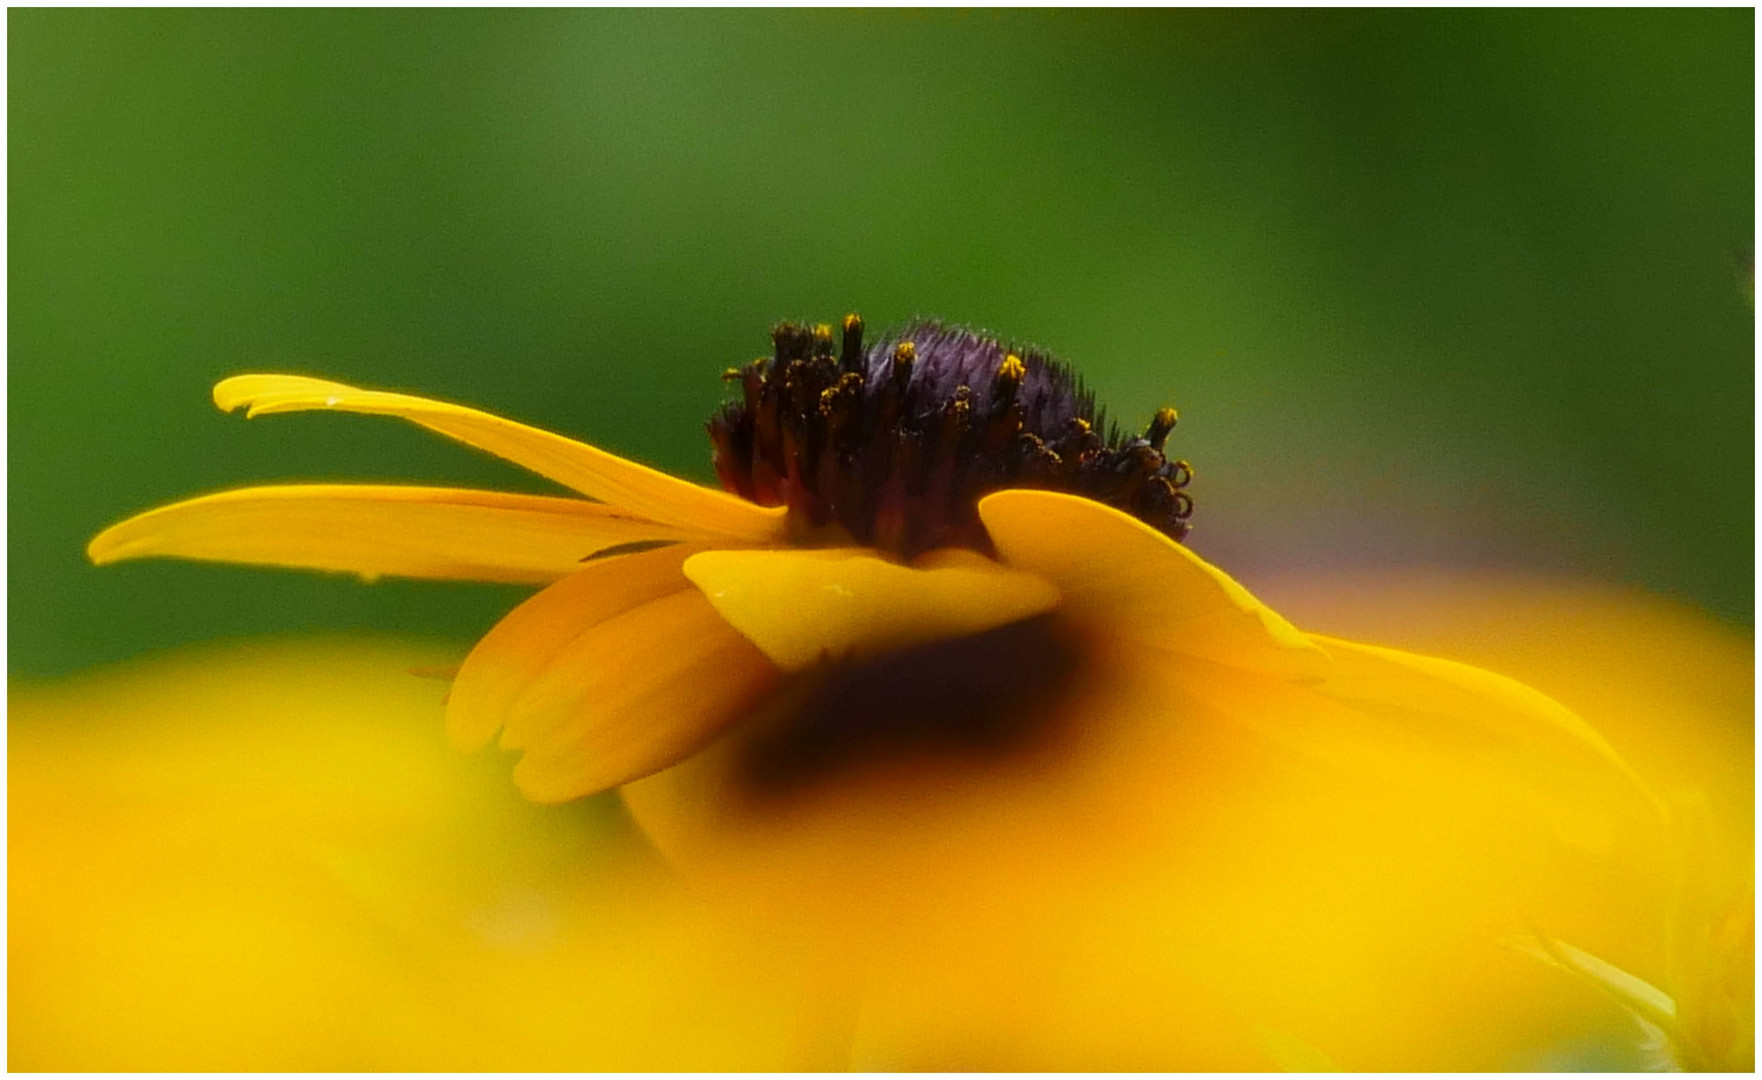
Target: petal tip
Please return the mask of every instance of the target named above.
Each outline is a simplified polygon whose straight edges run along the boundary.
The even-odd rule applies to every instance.
[[[107,529],[91,538],[85,548],[85,555],[89,562],[96,566],[106,565],[117,560],[114,543],[110,538],[111,530]]]
[[[214,385],[211,395],[215,405],[223,411],[231,412],[245,406],[247,419],[266,412],[292,411],[333,406],[335,401],[316,403],[308,401],[290,402],[264,401],[275,395],[289,395],[301,398],[322,394],[338,394],[355,392],[353,387],[307,376],[283,374],[248,373],[225,378]]]
[[[95,566],[104,566],[142,555],[137,542],[131,546],[131,541],[138,541],[140,537],[131,535],[131,527],[145,515],[137,515],[124,521],[105,528],[90,539],[85,547],[85,556]]]
[[[211,396],[216,408],[229,413],[248,403],[253,394],[251,384],[259,377],[251,375],[241,375],[222,379],[213,386]]]
[[[617,785],[595,786],[561,774],[557,770],[544,768],[545,762],[527,753],[515,766],[512,774],[516,787],[527,800],[544,805],[556,805],[601,792]]]
[[[482,723],[473,723],[471,718],[453,708],[453,697],[449,696],[444,723],[445,734],[450,744],[460,753],[473,754],[489,745],[500,726],[486,728]]]

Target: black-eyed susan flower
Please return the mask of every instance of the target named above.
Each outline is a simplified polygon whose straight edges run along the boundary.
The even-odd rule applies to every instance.
[[[323,409],[399,416],[534,470],[586,499],[398,486],[311,485],[247,488],[162,507],[106,530],[89,545],[94,562],[167,555],[349,572],[546,584],[477,643],[453,679],[445,721],[457,743],[520,751],[514,779],[532,799],[557,802],[620,785],[637,821],[673,860],[754,913],[783,913],[835,970],[861,970],[862,1025],[844,1034],[876,1064],[1216,1065],[1264,1060],[1264,1045],[1363,1046],[1340,1031],[1398,1029],[1412,984],[1457,949],[1486,913],[1554,916],[1557,844],[1595,853],[1658,804],[1619,756],[1577,715],[1525,685],[1464,664],[1302,632],[1186,547],[1191,469],[1164,452],[1176,415],[1159,409],[1138,434],[1111,430],[1071,371],[1037,351],[926,323],[866,347],[854,315],[841,328],[780,326],[772,355],[727,373],[739,394],[710,421],[720,493],[570,440],[461,406],[297,376],[245,375],[218,384],[215,403],[250,414]],[[1341,1062],[1368,1068],[1405,1061],[1395,1039],[1382,1059]],[[1014,999],[997,987],[1042,988]]]
[[[215,404],[250,416],[322,409],[401,417],[526,467],[587,497],[565,498],[395,485],[301,485],[246,488],[161,507],[103,531],[87,549],[95,563],[164,556],[418,577],[549,584],[491,631],[463,663],[448,702],[448,728],[463,745],[479,746],[500,732],[503,747],[525,752],[515,778],[532,798],[560,801],[625,783],[681,760],[748,713],[787,674],[939,641],[967,639],[1035,619],[1073,653],[1141,659],[1204,697],[1306,694],[1333,709],[1364,702],[1418,706],[1520,741],[1565,743],[1621,767],[1602,739],[1566,710],[1498,676],[1392,651],[1305,635],[1178,541],[1188,532],[1190,467],[1163,455],[1175,412],[1159,409],[1141,437],[1104,439],[1093,399],[1068,369],[1033,350],[1011,351],[992,339],[927,323],[865,350],[860,319],[847,318],[838,350],[830,327],[778,327],[774,355],[728,373],[743,395],[710,421],[717,470],[729,492],[712,491],[560,436],[457,405],[299,376],[244,374],[216,385]]]

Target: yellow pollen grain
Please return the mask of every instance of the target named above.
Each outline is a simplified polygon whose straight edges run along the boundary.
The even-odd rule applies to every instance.
[[[829,324],[822,323],[814,325],[813,332],[813,336],[817,342],[826,343],[830,343],[832,339],[832,330]]]
[[[842,322],[842,328],[845,332],[849,332],[856,328],[861,326],[861,319],[856,313],[846,314]]]
[[[1018,383],[1025,375],[1025,366],[1019,356],[1013,353],[1006,355],[998,371],[998,378]]]
[[[1154,416],[1155,423],[1160,427],[1172,427],[1177,423],[1178,415],[1175,409],[1166,406],[1159,409]]]
[[[894,359],[898,362],[911,362],[915,360],[915,346],[913,342],[900,342],[895,351]]]

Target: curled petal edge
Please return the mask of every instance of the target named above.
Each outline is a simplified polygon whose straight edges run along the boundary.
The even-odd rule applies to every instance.
[[[768,543],[784,535],[786,511],[781,508],[765,508],[732,495],[686,481],[577,441],[467,407],[400,393],[363,389],[336,382],[295,375],[247,374],[221,380],[213,389],[214,403],[225,412],[245,408],[247,418],[286,411],[330,410],[398,417],[506,459],[590,497],[672,527],[725,537],[734,542]]]

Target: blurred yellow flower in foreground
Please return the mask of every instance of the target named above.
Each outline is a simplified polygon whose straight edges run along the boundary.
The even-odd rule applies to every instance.
[[[604,798],[545,808],[516,797],[499,761],[451,753],[433,724],[445,687],[406,671],[451,662],[451,646],[354,639],[283,639],[185,650],[53,684],[15,684],[10,695],[9,1064],[16,1069],[315,1069],[812,1068],[938,1060],[897,1050],[916,992],[945,993],[983,943],[896,957],[926,973],[920,985],[873,979],[860,999],[892,1021],[840,1019],[861,1009],[805,962],[786,930],[725,915],[716,893],[683,891],[625,830]],[[1750,823],[1749,641],[1672,604],[1627,591],[1518,579],[1387,575],[1269,581],[1266,589],[1309,620],[1343,631],[1374,622],[1404,642],[1487,662],[1506,660],[1599,722],[1664,785],[1694,778],[1741,853]],[[1480,940],[1445,949],[1474,963],[1421,981],[1430,1005],[1388,1017],[1388,1031],[1305,1031],[1343,1066],[1365,1068],[1383,1037],[1409,1042],[1408,1063],[1539,1068],[1639,1066],[1638,1031],[1597,991]],[[1122,926],[1130,951],[1088,956],[1032,986],[996,990],[1005,1004],[1054,989],[1042,1012],[1072,1016],[1017,1050],[980,1034],[941,1048],[940,1061],[1120,1060],[1118,1026],[1083,1027],[1082,1017],[1120,1006],[1087,973],[1177,962]],[[1574,921],[1545,928],[1668,986],[1662,858],[1634,862],[1572,892],[1583,902]],[[1266,978],[1270,993],[1287,974],[1271,948],[1241,955],[1242,978]],[[1345,966],[1333,996],[1374,1014],[1375,987]],[[1262,915],[1301,916],[1312,898],[1279,889],[1263,902]],[[1357,971],[1385,969],[1393,952],[1370,933]],[[1277,845],[1263,844],[1268,887],[1276,886]],[[1435,982],[1462,993],[1453,1019]],[[1251,1044],[1237,1063],[1273,1067]],[[914,1045],[939,1042],[928,1023]],[[1398,864],[1372,880],[1403,879]]]
[[[706,490],[575,442],[459,406],[295,376],[239,376],[216,386],[216,403],[257,413],[325,408],[400,416],[533,469],[600,502],[424,488],[326,485],[247,489],[175,504],[112,527],[91,542],[94,561],[165,555],[383,574],[552,583],[490,630],[459,667],[445,709],[456,742],[522,751],[514,779],[532,799],[557,802],[618,786],[641,828],[736,934],[791,959],[805,1046],[840,1048],[839,1063],[881,1067],[1246,1068],[1329,1058],[1349,1068],[1492,1068],[1593,1021],[1558,975],[1496,944],[1532,927],[1618,961],[1655,935],[1645,921],[1672,852],[1668,804],[1577,714],[1527,686],[1469,665],[1302,632],[1184,547],[1190,470],[1160,453],[1175,414],[1160,410],[1142,437],[1102,439],[1074,379],[1041,356],[931,325],[864,352],[854,316],[837,359],[830,330],[779,329],[776,357],[730,373],[746,394],[711,423],[723,484],[747,498]],[[782,1046],[757,1025],[742,1052]],[[616,1057],[576,1046],[582,1068]]]
[[[405,672],[455,657],[450,648],[368,639],[317,639],[210,646],[118,666],[76,681],[11,688],[9,736],[9,1067],[24,1070],[387,1070],[740,1069],[796,1060],[793,1002],[772,978],[783,966],[763,941],[720,932],[713,914],[680,892],[621,827],[616,805],[597,800],[560,811],[521,801],[499,764],[460,756],[435,736],[443,685]]]

